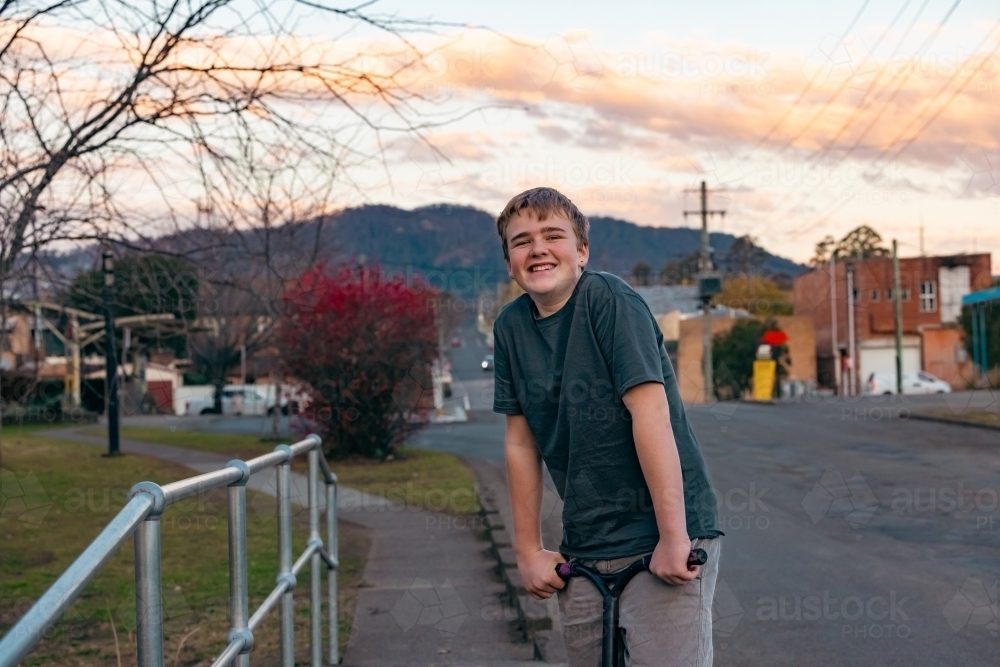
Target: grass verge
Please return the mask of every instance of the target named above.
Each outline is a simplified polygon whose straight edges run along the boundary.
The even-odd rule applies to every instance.
[[[0,633],[10,628],[123,506],[128,488],[140,479],[163,483],[193,475],[191,470],[142,456],[128,455],[111,459],[102,457],[100,448],[60,440],[42,430],[5,428],[3,445],[4,467],[0,472],[3,508],[0,518]],[[223,649],[228,628],[228,532],[225,488],[170,506],[161,519],[166,665],[208,664]],[[133,543],[129,539],[24,661],[23,665],[68,665],[84,667],[112,664],[135,664],[135,621]],[[277,544],[273,497],[248,492],[247,538],[251,613],[273,588],[277,569]],[[347,522],[340,522],[340,635],[342,647],[349,637],[353,605],[371,540],[367,530]],[[278,630],[276,611],[271,614],[255,634],[254,663],[277,664]],[[308,585],[297,587],[296,643],[303,659],[308,657]],[[308,512],[296,507],[293,541],[296,555],[306,546]]]
[[[343,485],[399,502],[433,511],[457,515],[478,513],[479,509],[474,490],[474,478],[472,472],[453,454],[413,448],[402,448],[391,462],[362,459],[331,461],[330,465]],[[211,452],[229,457],[252,458],[273,451],[276,442],[253,435],[197,432],[142,426],[126,426],[121,429],[121,438]],[[106,436],[105,427],[94,427],[81,431],[89,435]],[[300,472],[305,470],[305,459],[301,457],[293,463],[293,469]]]
[[[1000,429],[1000,415],[995,411],[986,411],[968,410],[957,414],[950,410],[922,410],[913,416],[924,417],[942,421],[960,424],[971,424],[971,425],[992,427]]]
[[[121,438],[198,450],[215,453],[229,457],[244,459],[253,458],[271,452],[278,442],[272,439],[264,439],[257,435],[202,432],[146,426],[123,426],[119,429]],[[80,433],[107,438],[107,430],[105,426],[97,426],[83,429]],[[289,444],[293,441],[282,440]]]

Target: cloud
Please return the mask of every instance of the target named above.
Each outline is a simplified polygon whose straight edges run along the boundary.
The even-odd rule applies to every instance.
[[[549,122],[538,126],[540,135],[562,142],[571,139],[552,116],[586,120],[584,133],[571,132],[573,141],[581,147],[600,147],[621,141],[632,146],[646,134],[687,142],[710,141],[753,148],[766,136],[763,147],[805,153],[831,145],[841,149],[858,144],[859,157],[872,157],[887,149],[890,155],[921,130],[926,120],[941,112],[906,153],[906,160],[933,165],[950,164],[965,145],[996,145],[1000,120],[994,110],[1000,90],[1000,57],[984,53],[882,62],[858,41],[812,55],[805,63],[791,56],[767,53],[738,45],[664,41],[636,52],[597,50],[580,34],[550,40],[532,46],[474,32],[434,52],[440,64],[427,78],[414,77],[414,85],[432,85],[488,96],[497,101],[545,107]],[[968,79],[968,85],[949,103],[952,93]],[[874,80],[871,94],[864,95]]]

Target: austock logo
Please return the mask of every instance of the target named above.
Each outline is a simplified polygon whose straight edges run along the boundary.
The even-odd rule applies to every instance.
[[[541,90],[551,86],[566,87],[574,91],[583,92],[591,91],[605,75],[605,67],[598,53],[586,39],[581,37],[572,38],[558,36],[548,39],[544,45],[536,49],[525,67],[530,80]]]
[[[969,576],[963,584],[943,609],[943,614],[949,625],[956,633],[967,627],[973,629],[984,628],[994,637],[998,637],[998,620],[1000,616],[998,609],[998,580],[990,583]]]
[[[878,507],[879,502],[859,471],[846,480],[840,472],[828,469],[816,483],[800,504],[815,525],[828,517],[840,516],[849,523],[852,529],[860,531],[871,521]],[[860,532],[854,537],[859,540],[863,537]]]
[[[712,607],[712,615],[713,633],[721,639],[731,639],[744,614],[744,609],[725,580],[720,578],[717,582]]]
[[[442,637],[454,637],[468,616],[468,610],[450,581],[446,579],[440,586],[434,586],[430,581],[417,577],[391,610],[391,614],[401,629],[405,632],[418,625],[429,625],[434,627]]]
[[[393,400],[404,414],[410,414],[422,406],[433,405],[433,370],[431,364],[420,361],[415,363],[400,382],[394,388],[392,394]]]
[[[983,194],[998,194],[998,179],[1000,179],[1000,150],[996,149],[988,150],[980,146],[966,146],[955,160],[955,166],[958,174],[953,182],[952,191],[959,196],[975,196]]]
[[[14,472],[5,469],[0,471],[0,518],[7,519],[16,519],[22,522],[34,525],[40,524],[52,506],[52,501],[45,492],[34,473],[29,471],[19,481]]]
[[[181,585],[163,582],[161,589],[161,612],[165,629],[174,632],[184,629],[195,617],[195,613],[183,592]],[[135,632],[137,625],[137,614],[146,614],[148,605],[142,598],[137,597],[135,588],[131,588],[129,594],[123,597],[113,612],[116,623],[129,632]],[[215,610],[213,604],[202,608],[203,612]]]

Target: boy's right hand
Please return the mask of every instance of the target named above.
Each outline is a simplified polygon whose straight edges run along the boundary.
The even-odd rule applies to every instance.
[[[534,599],[541,600],[550,598],[555,592],[564,588],[566,582],[558,576],[555,569],[558,564],[567,562],[561,553],[540,549],[527,554],[519,554],[517,558],[518,570],[526,590]]]

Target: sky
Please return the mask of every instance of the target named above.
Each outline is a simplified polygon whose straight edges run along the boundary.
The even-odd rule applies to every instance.
[[[565,191],[588,216],[610,215],[645,225],[679,227],[701,223],[683,214],[699,204],[689,191],[704,181],[711,190],[710,207],[727,213],[711,220],[712,230],[754,235],[768,250],[805,263],[825,234],[840,237],[863,223],[875,228],[887,240],[898,239],[903,256],[919,254],[922,231],[926,253],[992,252],[995,274],[1000,266],[1000,6],[984,0],[863,0],[847,3],[806,3],[781,0],[754,3],[538,2],[469,3],[446,0],[425,0],[419,3],[378,2],[373,12],[441,23],[432,30],[407,36],[428,58],[406,75],[407,85],[426,99],[425,118],[442,124],[423,129],[423,141],[401,133],[384,136],[384,165],[352,174],[353,192],[344,194],[343,203],[388,203],[407,208],[441,202],[472,205],[495,213],[520,190],[544,184]],[[362,49],[373,67],[389,67],[400,43],[370,30],[345,32],[321,18],[306,27],[318,39],[336,35],[342,46]]]

